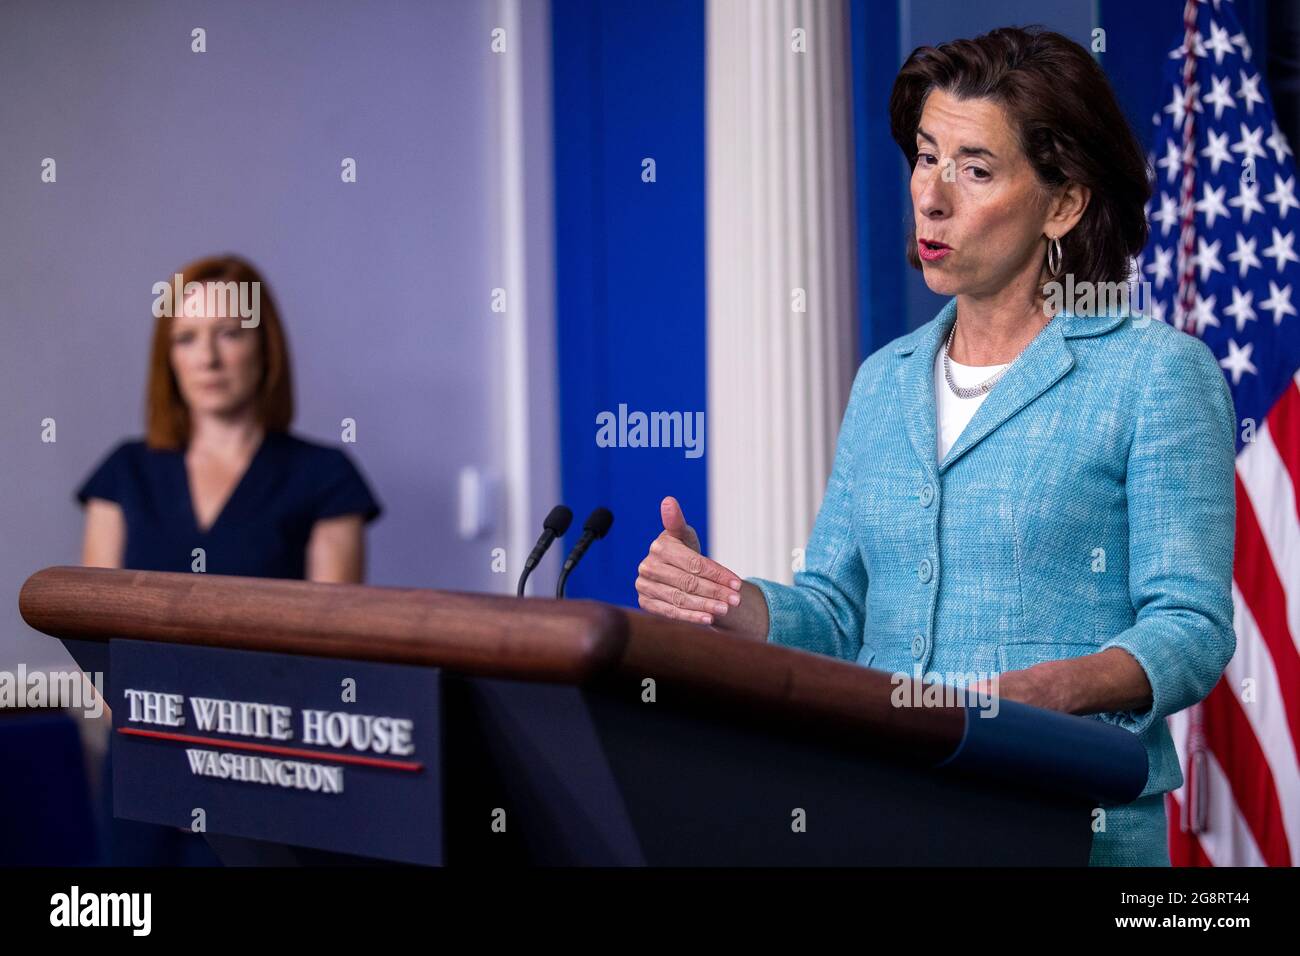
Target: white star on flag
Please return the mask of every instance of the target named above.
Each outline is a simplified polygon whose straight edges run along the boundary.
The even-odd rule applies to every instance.
[[[1291,284],[1279,289],[1275,281],[1269,280],[1269,286],[1270,296],[1259,303],[1261,309],[1273,312],[1274,324],[1280,324],[1284,315],[1297,315],[1296,311],[1291,302]]]
[[[1257,240],[1254,236],[1247,241],[1239,231],[1235,236],[1236,242],[1236,250],[1228,255],[1230,261],[1238,263],[1239,269],[1239,277],[1245,277],[1251,267],[1261,268],[1262,264],[1255,252]]]
[[[1224,269],[1219,259],[1219,251],[1222,241],[1217,239],[1212,243],[1208,245],[1202,237],[1197,237],[1197,251],[1194,257],[1195,264],[1200,270],[1200,280],[1203,284],[1211,272],[1223,272]]]
[[[1209,228],[1213,230],[1215,219],[1219,216],[1230,216],[1227,207],[1224,203],[1225,185],[1213,190],[1207,182],[1203,186],[1203,198],[1195,203],[1196,211],[1204,213]]]
[[[1241,137],[1238,142],[1231,147],[1233,152],[1244,153],[1243,163],[1254,157],[1263,158],[1267,155],[1260,142],[1263,134],[1263,127],[1250,130],[1245,123],[1240,123]]]
[[[1144,267],[1146,271],[1153,274],[1153,281],[1157,289],[1161,289],[1165,281],[1171,279],[1173,275],[1172,262],[1174,250],[1157,246],[1154,251],[1155,259]]]
[[[1278,207],[1278,220],[1285,220],[1290,208],[1300,209],[1300,203],[1296,198],[1294,177],[1284,179],[1275,172],[1273,176],[1275,190],[1264,197],[1267,202],[1275,203]]]
[[[1245,182],[1244,180],[1239,183],[1238,195],[1228,201],[1228,205],[1241,208],[1243,223],[1249,223],[1252,212],[1264,213],[1264,208],[1258,199],[1258,184]]]
[[[1231,155],[1228,148],[1229,136],[1226,131],[1218,135],[1212,130],[1207,130],[1208,144],[1199,155],[1208,157],[1211,162],[1211,172],[1217,175],[1220,165],[1224,162],[1233,162]]]
[[[1210,38],[1204,45],[1206,50],[1213,51],[1216,65],[1220,65],[1224,55],[1235,55],[1231,40],[1226,29],[1222,28],[1216,21],[1210,21]]]
[[[1262,255],[1276,259],[1276,269],[1279,273],[1283,271],[1286,262],[1300,262],[1300,256],[1297,256],[1293,248],[1294,244],[1294,232],[1288,232],[1284,237],[1277,228],[1272,227],[1272,244],[1264,249]]]
[[[1240,86],[1237,92],[1237,96],[1245,101],[1245,108],[1248,115],[1253,115],[1253,104],[1263,105],[1264,100],[1258,90],[1260,75],[1256,74],[1252,77],[1248,78],[1245,71],[1241,69],[1239,73],[1240,79]]]
[[[1234,45],[1240,48],[1243,59],[1249,62],[1252,56],[1252,50],[1244,34],[1242,33],[1236,33],[1231,39]]]
[[[1202,98],[1203,102],[1215,106],[1214,115],[1216,120],[1220,120],[1223,108],[1235,109],[1235,101],[1230,92],[1230,77],[1226,76],[1212,78],[1212,87],[1211,92]]]
[[[1224,308],[1225,314],[1232,317],[1236,320],[1236,326],[1238,333],[1242,330],[1246,322],[1256,320],[1257,316],[1252,306],[1253,291],[1248,290],[1244,293],[1235,285],[1232,290],[1233,301],[1231,305]]]
[[[1217,296],[1212,295],[1205,298],[1198,293],[1195,297],[1195,303],[1188,319],[1195,324],[1197,335],[1201,335],[1208,326],[1219,326],[1220,324],[1214,312]]]
[[[1168,182],[1173,182],[1181,166],[1182,161],[1181,152],[1176,146],[1172,140],[1168,140],[1165,157],[1159,161],[1158,165],[1162,168],[1166,170]]]
[[[1246,372],[1257,374],[1257,370],[1250,361],[1250,356],[1254,346],[1254,342],[1248,342],[1244,348],[1239,347],[1235,341],[1229,339],[1229,355],[1221,360],[1219,365],[1232,373],[1233,385],[1239,384],[1241,375]]]
[[[1193,82],[1185,93],[1182,88],[1175,88],[1170,103],[1165,106],[1164,111],[1173,114],[1175,125],[1182,125],[1186,116],[1189,101],[1194,112],[1203,112],[1198,93],[1198,84]]]
[[[1272,132],[1265,142],[1275,152],[1277,164],[1281,164],[1285,157],[1294,155],[1291,148],[1275,120],[1272,124]]]
[[[1204,58],[1206,54],[1203,38],[1198,32],[1193,35],[1193,55],[1197,58]],[[1177,48],[1170,52],[1169,59],[1183,59],[1186,53],[1186,42],[1184,41]]]
[[[1169,231],[1177,222],[1178,214],[1176,201],[1173,196],[1161,192],[1160,205],[1160,210],[1151,216],[1151,220],[1161,226],[1161,236],[1167,236]]]

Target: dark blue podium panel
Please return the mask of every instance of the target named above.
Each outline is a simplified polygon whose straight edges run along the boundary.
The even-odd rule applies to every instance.
[[[111,641],[114,816],[171,826],[205,831],[381,859],[435,865],[443,862],[440,711],[441,675],[438,669],[123,640]]]

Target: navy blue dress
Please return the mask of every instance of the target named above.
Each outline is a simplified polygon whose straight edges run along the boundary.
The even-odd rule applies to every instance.
[[[83,504],[92,497],[115,502],[122,508],[126,527],[125,569],[191,573],[194,548],[204,548],[207,573],[278,578],[305,578],[306,546],[315,521],[347,514],[360,514],[367,523],[380,515],[382,509],[355,465],[342,450],[306,441],[285,433],[267,432],[247,469],[209,529],[198,528],[182,451],[151,451],[141,439],[122,442],[100,464],[74,495]],[[203,839],[184,830],[113,818],[110,785],[103,786],[98,811],[103,843],[102,862],[117,866],[219,865],[219,861]],[[112,780],[111,749],[104,760],[104,781]]]
[[[115,501],[123,510],[126,528],[125,569],[191,572],[194,548],[204,548],[207,573],[295,579],[305,578],[306,546],[315,521],[348,514],[360,514],[367,523],[383,511],[360,472],[344,451],[277,432],[267,432],[244,474],[210,528],[202,531],[197,525],[182,451],[150,450],[142,440],[125,441],[118,445],[75,493],[82,504],[92,497]]]

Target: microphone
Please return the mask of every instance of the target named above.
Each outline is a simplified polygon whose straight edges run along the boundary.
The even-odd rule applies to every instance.
[[[594,540],[605,537],[612,524],[614,515],[606,508],[599,507],[592,511],[584,524],[583,534],[566,559],[557,583],[556,598],[563,598],[565,585],[570,572],[574,569]]]
[[[543,523],[544,530],[526,561],[517,585],[517,596],[524,596],[525,583],[555,539],[563,535],[571,525],[573,515],[569,508],[561,504],[554,507],[548,514]]]

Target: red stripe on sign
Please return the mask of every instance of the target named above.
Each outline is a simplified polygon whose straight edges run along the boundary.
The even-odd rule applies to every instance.
[[[338,754],[216,738],[210,738],[158,731],[150,731],[132,728],[117,728],[120,734],[189,743],[207,744],[222,748],[248,750],[334,762],[413,772],[423,770],[422,763],[346,754]]]

